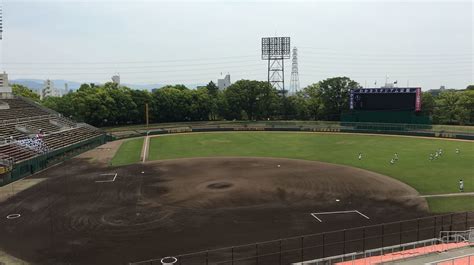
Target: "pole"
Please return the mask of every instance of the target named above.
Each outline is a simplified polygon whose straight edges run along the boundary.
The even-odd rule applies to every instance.
[[[420,239],[420,219],[418,219],[417,222],[417,241],[421,240]]]
[[[469,229],[468,220],[468,212],[466,212],[465,221],[465,230],[468,230]]]
[[[279,264],[281,265],[282,263],[282,241],[280,238],[279,245]]]
[[[365,251],[365,226],[363,229],[363,233],[362,240],[363,240],[362,245],[362,250]]]
[[[304,236],[302,236],[301,239],[301,260],[303,263],[304,259]]]
[[[325,256],[325,234],[323,234],[322,236],[322,240],[323,250],[322,248],[323,259]]]
[[[385,233],[384,229],[385,231],[384,226],[382,223],[382,247],[384,247],[384,231]]]
[[[148,107],[148,103],[146,103],[145,106],[146,123],[147,129],[149,125],[149,115],[148,110],[149,112]]]
[[[256,264],[258,265],[258,244],[259,243],[255,244],[256,253],[255,258],[256,256]]]

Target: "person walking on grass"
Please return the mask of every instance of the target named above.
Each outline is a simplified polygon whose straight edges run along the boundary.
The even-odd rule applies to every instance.
[[[463,192],[464,190],[464,183],[462,179],[460,179],[459,182],[459,188],[460,192]]]

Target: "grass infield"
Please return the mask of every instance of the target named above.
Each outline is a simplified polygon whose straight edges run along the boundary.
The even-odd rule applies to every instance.
[[[117,166],[131,164],[136,163],[140,161],[141,154],[144,138],[133,138],[135,139],[130,139],[123,142],[118,150],[116,154],[113,158],[110,165]]]

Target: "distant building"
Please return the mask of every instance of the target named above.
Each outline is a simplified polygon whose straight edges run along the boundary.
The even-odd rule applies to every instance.
[[[113,83],[118,84],[116,85],[120,86],[120,76],[118,75],[114,75],[113,77],[112,75],[112,79],[111,77]]]
[[[47,79],[44,83],[44,85],[40,95],[40,98],[43,99],[50,96],[55,97],[61,97],[62,95],[62,93],[54,87],[54,83],[51,80]]]
[[[2,72],[4,73],[0,73],[0,96],[2,96],[5,94],[10,94],[12,93],[12,89],[13,88],[9,87],[8,78],[8,74],[5,73],[7,72]]]
[[[231,84],[230,75],[228,74],[222,79],[218,79],[217,81],[217,85],[219,89],[219,90],[223,90],[230,86]]]

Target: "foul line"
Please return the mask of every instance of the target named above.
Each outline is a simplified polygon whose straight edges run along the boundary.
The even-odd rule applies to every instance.
[[[474,192],[457,192],[459,193],[455,193],[439,194],[423,195],[419,196],[423,198],[442,197],[448,197],[465,196],[474,196]]]
[[[323,212],[311,213],[311,217],[312,216],[320,222],[322,223],[322,220],[316,215],[322,215],[337,214],[354,213],[356,213],[367,219],[370,219],[367,215],[363,214],[357,210],[350,210],[346,211],[339,211],[327,212]]]
[[[118,173],[107,173],[105,174],[99,174],[102,176],[109,176],[114,175],[113,179],[111,180],[100,180],[94,182],[98,183],[111,182],[114,182],[116,180],[117,174]]]
[[[149,138],[148,134],[145,138],[143,147],[142,148],[142,163],[145,163],[146,159],[148,155]]]

